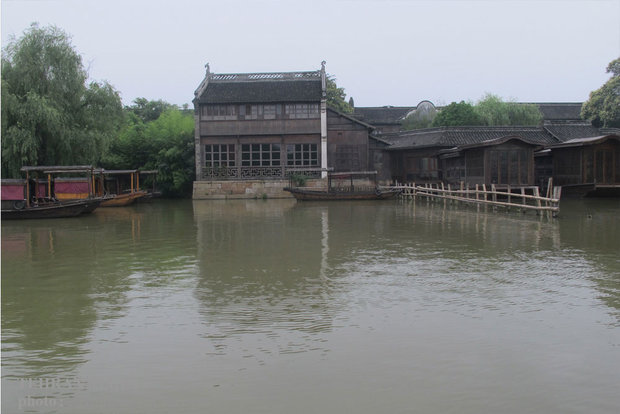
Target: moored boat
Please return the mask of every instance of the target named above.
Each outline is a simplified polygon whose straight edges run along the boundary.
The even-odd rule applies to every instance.
[[[25,166],[20,170],[26,174],[26,179],[14,179],[2,180],[2,206],[1,215],[2,219],[31,219],[50,218],[73,217],[94,211],[102,203],[103,198],[94,196],[90,178],[85,178],[85,197],[73,200],[67,199],[60,199],[55,195],[56,184],[52,175],[62,173],[88,173],[92,178],[93,166]]]
[[[33,203],[28,207],[24,207],[20,209],[9,209],[0,211],[2,220],[21,219],[31,219],[62,218],[73,217],[91,212],[99,206],[101,199],[97,198],[95,199],[87,199],[68,202],[52,201],[40,203]]]
[[[130,205],[134,203],[138,199],[146,196],[148,192],[144,191],[137,191],[137,192],[115,195],[108,197],[101,203],[101,207],[121,207]]]
[[[349,200],[383,200],[392,198],[400,194],[401,189],[382,188],[376,184],[376,171],[365,171],[361,172],[339,172],[341,173],[328,172],[328,184],[326,189],[318,189],[290,186],[283,189],[291,193],[297,200],[306,201],[326,201]],[[334,181],[339,183],[334,185]]]
[[[147,196],[147,191],[139,190],[139,170],[102,170],[98,172],[105,178],[104,189],[105,187],[105,200],[101,203],[101,207],[122,207],[132,205],[137,199]]]
[[[325,201],[348,200],[383,200],[395,197],[400,194],[400,190],[375,188],[374,190],[367,190],[339,191],[332,189],[327,191],[323,190],[317,190],[298,188],[292,188],[288,187],[283,190],[290,192],[297,200],[308,201]]]

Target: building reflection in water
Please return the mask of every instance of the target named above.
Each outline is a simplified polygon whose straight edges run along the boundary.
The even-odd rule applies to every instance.
[[[328,269],[327,254],[330,248],[328,240],[328,213],[324,206],[303,209],[297,208],[294,200],[272,200],[265,202],[264,201],[194,202],[194,213],[197,226],[200,275],[195,294],[201,305],[205,324],[204,336],[213,342],[213,353],[231,353],[231,346],[242,339],[245,347],[254,347],[250,353],[260,358],[270,354],[288,353],[322,349],[322,334],[332,329],[339,305],[334,298],[334,289]],[[283,343],[282,336],[291,339]]]

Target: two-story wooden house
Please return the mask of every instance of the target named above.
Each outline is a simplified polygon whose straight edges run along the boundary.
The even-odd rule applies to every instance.
[[[211,74],[208,64],[205,78],[195,92],[195,144],[196,180],[194,184],[194,198],[291,197],[281,189],[286,186],[290,174],[301,174],[318,179],[313,185],[321,185],[320,178],[324,178],[328,168],[336,171],[367,170],[369,163],[369,132],[374,128],[350,116],[327,109],[326,76],[324,61],[320,70],[303,72],[255,73]]]

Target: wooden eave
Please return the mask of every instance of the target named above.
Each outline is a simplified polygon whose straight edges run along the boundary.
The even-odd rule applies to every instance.
[[[557,148],[580,147],[595,145],[603,143],[609,140],[613,140],[620,141],[620,135],[613,134],[607,135],[595,137],[589,137],[573,139],[559,144],[549,145],[551,146],[545,147],[552,150]]]
[[[91,171],[95,168],[90,165],[83,165],[79,166],[25,166],[20,169],[20,171],[25,172],[33,172],[56,173],[61,173],[86,172]]]
[[[469,144],[463,145],[440,151],[439,157],[443,159],[456,157],[461,156],[464,151],[471,149],[488,147],[495,146],[503,144],[512,140],[517,140],[522,142],[536,147],[537,148],[543,148],[542,144],[527,139],[516,135],[511,135],[499,138],[490,140],[482,141],[479,143]]]
[[[476,143],[462,145],[457,147],[459,150],[463,150],[481,147],[484,147],[500,145],[512,140],[517,140],[527,144],[542,148],[544,145],[542,144],[517,135],[508,135],[500,138],[483,141]]]

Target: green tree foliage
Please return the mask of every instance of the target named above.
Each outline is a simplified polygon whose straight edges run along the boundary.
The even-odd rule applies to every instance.
[[[109,152],[103,162],[104,169],[137,169],[158,170],[157,180],[158,186],[164,196],[171,197],[185,197],[191,195],[192,185],[195,175],[194,152],[194,120],[192,114],[178,109],[176,106],[160,101],[150,102],[144,102],[142,97],[133,102],[137,104],[126,108],[127,114],[126,124],[112,145]],[[168,108],[161,113],[155,120],[146,120],[134,111],[136,105],[150,108],[160,106]]]
[[[533,126],[538,125],[542,120],[542,115],[536,104],[529,104],[519,103],[512,101],[505,102],[498,96],[491,94],[487,94],[479,101],[478,101],[474,108],[476,112],[484,122],[484,125],[493,126],[520,125],[518,126]]]
[[[620,127],[620,57],[609,63],[606,72],[612,74],[612,77],[600,88],[590,93],[589,100],[584,103],[582,107],[581,114],[582,118],[590,120],[594,126],[601,127]]]
[[[146,135],[155,142],[156,155],[152,165],[158,170],[158,181],[161,185],[162,190],[169,196],[186,196],[191,194],[195,174],[194,121],[193,116],[185,115],[176,109],[166,111],[156,120],[148,124],[146,131]]]
[[[433,121],[431,125],[435,127],[446,126],[477,126],[484,125],[484,121],[478,114],[472,104],[462,101],[458,103],[453,102],[439,111]]]
[[[345,100],[346,96],[345,89],[337,86],[336,79],[332,75],[328,75],[326,80],[327,86],[327,103],[328,107],[340,112],[349,114],[353,112],[353,107]]]
[[[145,98],[140,97],[134,100],[132,105],[126,108],[131,112],[135,114],[145,122],[153,121],[159,118],[160,115],[167,110],[172,109],[176,109],[176,106],[161,100],[154,101],[150,101]]]
[[[515,126],[538,125],[542,119],[542,115],[536,105],[530,104],[519,103],[512,101],[505,102],[498,96],[491,94],[487,94],[474,105],[462,101],[458,104],[454,102],[440,110],[433,121],[432,126]]]
[[[109,84],[92,82],[86,86],[88,76],[82,65],[81,57],[73,48],[67,35],[55,26],[41,28],[34,23],[19,39],[12,38],[2,53],[2,173],[4,177],[19,176],[19,169],[24,165],[97,164],[122,124],[123,114],[119,93]]]

